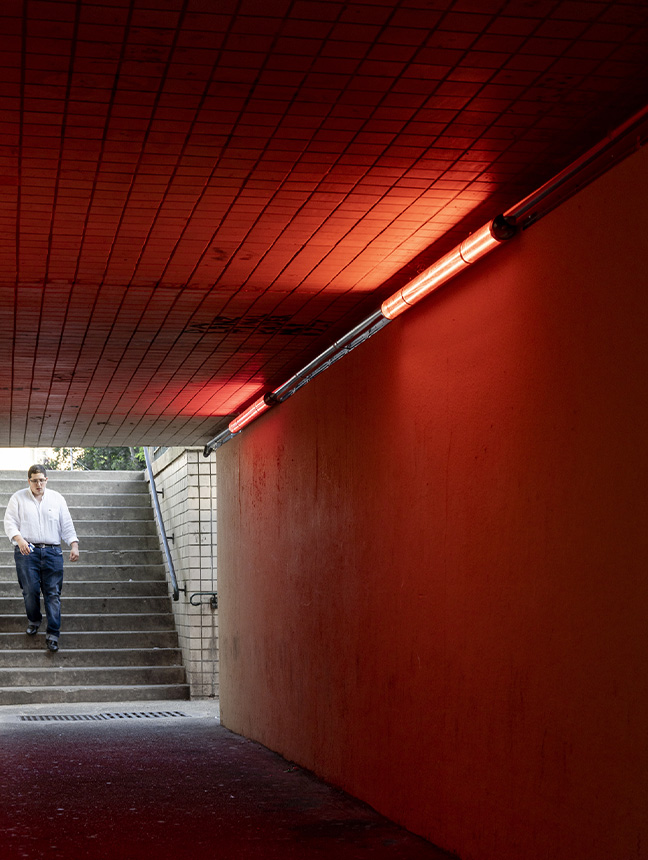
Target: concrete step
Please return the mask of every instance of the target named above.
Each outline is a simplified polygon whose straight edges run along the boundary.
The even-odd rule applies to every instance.
[[[118,534],[88,535],[78,534],[80,550],[87,553],[98,551],[123,551],[160,550],[160,544],[158,536],[154,533],[146,535],[124,535]],[[8,539],[0,544],[0,563],[7,564],[14,559],[14,548]],[[64,543],[62,546],[65,554],[67,548]]]
[[[118,493],[106,492],[104,488],[92,493],[76,491],[69,492],[62,488],[58,491],[63,495],[70,510],[83,509],[93,507],[97,507],[99,499],[107,509],[113,507],[145,507],[151,509],[150,493],[139,491],[127,493],[122,492]],[[0,495],[0,511],[4,518],[4,511],[11,495],[19,488],[19,486]]]
[[[80,564],[94,566],[118,565],[135,566],[140,564],[147,565],[158,565],[162,563],[162,551],[158,549],[122,550],[118,549],[90,550],[80,545]],[[0,568],[7,568],[15,562],[13,552],[4,552],[0,551]],[[65,565],[65,576],[72,567],[73,569],[75,563],[70,563],[68,559]],[[69,557],[69,551],[66,547],[63,554],[65,562]]]
[[[127,536],[154,536],[157,541],[157,528],[154,520],[150,519],[116,520],[112,521],[80,519],[76,518],[74,524],[79,538],[85,540],[90,537],[114,536],[118,537]]]
[[[162,580],[141,580],[139,581],[121,582],[117,581],[108,583],[104,581],[68,581],[64,582],[63,599],[74,597],[80,598],[97,597],[119,597],[145,599],[149,597],[166,597],[170,592],[166,582]],[[13,582],[0,582],[0,599],[19,597],[22,602],[22,594],[16,578]]]
[[[61,599],[63,614],[99,614],[136,613],[143,611],[150,613],[158,613],[171,612],[171,601],[167,595],[143,598],[139,596],[76,596],[68,595],[64,592]],[[18,596],[0,597],[0,615],[21,614],[24,610],[24,602],[21,592]],[[44,601],[41,597],[41,608]]]
[[[186,680],[183,666],[128,666],[58,667],[58,653],[49,652],[51,659],[51,666],[47,668],[0,668],[0,688],[15,687],[85,686],[118,685],[182,684]]]
[[[60,638],[61,648],[66,650],[109,649],[176,648],[178,643],[176,630],[100,631],[72,631],[65,629]],[[26,636],[27,621],[23,618],[19,632],[0,632],[0,651],[8,650],[15,651],[43,651],[45,644],[44,634],[40,633],[34,636]]]
[[[152,684],[150,685],[122,685],[42,687],[18,687],[0,688],[0,703],[5,705],[75,703],[96,702],[112,702],[188,700],[190,696],[188,684]]]
[[[14,668],[18,665],[25,668],[51,668],[53,659],[58,667],[129,666],[182,666],[182,655],[180,649],[167,647],[163,648],[133,648],[77,649],[62,648],[54,655],[47,651],[41,641],[42,649],[0,649],[0,668]]]
[[[112,496],[125,497],[127,500],[141,497],[150,500],[149,485],[145,483],[135,483],[117,482],[107,485],[103,482],[86,483],[76,482],[58,483],[48,480],[47,489],[55,490],[63,495],[67,501],[68,497],[82,495],[89,500],[94,499],[94,506],[100,501],[110,505]],[[28,486],[26,480],[23,485],[0,480],[0,504],[4,507],[13,493]]]
[[[79,534],[80,549],[86,552],[105,551],[123,551],[160,550],[160,541],[153,528],[152,533],[143,535],[137,534],[127,534],[111,533],[100,535]]]
[[[91,522],[97,521],[111,524],[112,529],[116,528],[115,523],[124,520],[138,520],[154,522],[154,515],[152,507],[145,505],[104,506],[90,505],[75,507],[68,504],[70,513],[75,524],[83,520]]]
[[[111,614],[104,613],[98,614],[68,614],[63,606],[62,626],[63,632],[98,631],[141,631],[146,630],[165,631],[174,630],[174,618],[172,613],[141,613],[129,614],[125,613]],[[24,612],[20,615],[0,615],[0,630],[4,633],[17,633],[26,631],[26,619]],[[45,630],[45,620],[40,629]]]
[[[106,580],[110,582],[118,581],[159,580],[165,581],[165,569],[163,563],[151,564],[101,564],[93,565],[84,563],[83,556],[78,563],[66,563],[64,578],[65,584],[75,581]],[[0,582],[17,584],[17,578],[15,566],[12,557],[11,564],[0,565]]]
[[[124,481],[138,483],[146,483],[146,471],[134,470],[61,470],[49,469],[46,474],[50,480],[73,481],[85,481],[90,482],[100,480],[100,481],[117,482]],[[27,484],[27,471],[1,469],[0,474],[0,480],[11,480]]]

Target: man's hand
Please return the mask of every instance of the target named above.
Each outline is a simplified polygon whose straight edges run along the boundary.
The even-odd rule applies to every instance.
[[[31,550],[27,541],[19,535],[15,535],[14,539],[22,555],[27,555],[31,554]]]
[[[70,561],[73,562],[77,561],[79,558],[79,553],[78,542],[73,542],[70,546]]]

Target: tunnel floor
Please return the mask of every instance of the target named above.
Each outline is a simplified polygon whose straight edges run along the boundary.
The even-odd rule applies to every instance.
[[[328,858],[335,860],[448,860],[449,855],[377,814],[371,808],[262,747],[221,727],[215,707],[182,702],[100,705],[0,707],[0,775],[1,779],[0,828],[1,860],[85,860],[130,860],[199,858],[225,860],[274,860]]]

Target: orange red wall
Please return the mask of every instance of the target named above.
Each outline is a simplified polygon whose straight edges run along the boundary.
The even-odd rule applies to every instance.
[[[648,153],[641,150],[443,290],[431,296],[219,450],[219,589],[221,602],[222,718],[225,725],[270,747],[371,804],[383,813],[466,860],[627,860],[648,857],[648,397]]]

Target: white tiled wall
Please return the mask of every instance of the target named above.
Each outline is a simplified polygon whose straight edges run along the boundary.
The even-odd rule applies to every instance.
[[[193,698],[218,697],[218,611],[210,606],[210,594],[217,591],[216,560],[216,457],[204,458],[201,448],[168,448],[152,461],[154,475],[167,536],[173,536],[169,544],[178,583],[181,590],[179,601],[173,603],[176,625]],[[193,594],[194,602],[201,600],[200,606],[191,605],[190,599]],[[199,597],[198,592],[209,592]]]

